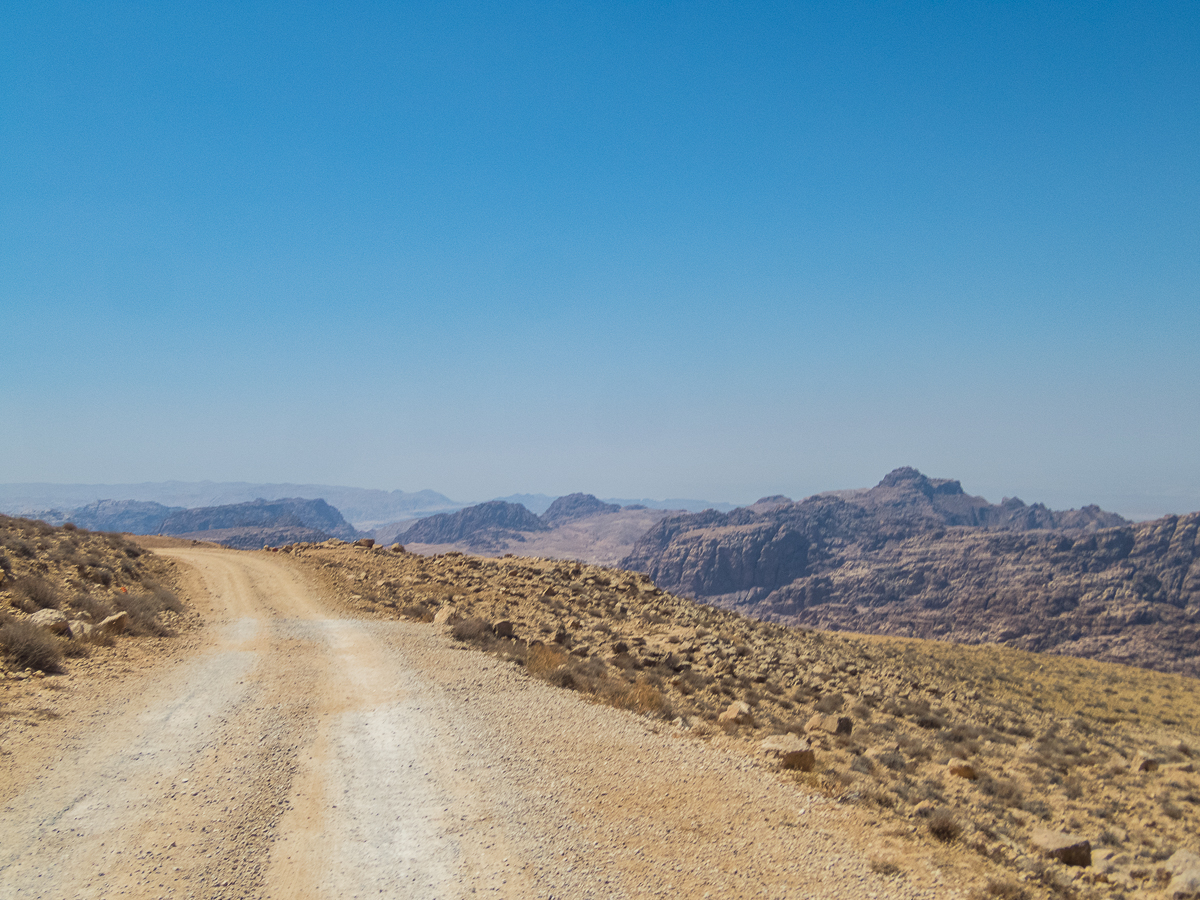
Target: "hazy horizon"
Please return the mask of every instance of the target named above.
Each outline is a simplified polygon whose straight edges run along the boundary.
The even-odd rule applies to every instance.
[[[1184,3],[945,5],[448,3],[304,5],[258,2],[150,7],[54,1],[9,9],[0,46],[0,296],[6,342],[0,393],[0,482],[123,483],[174,479],[422,487],[459,499],[583,491],[602,497],[692,497],[733,503],[869,486],[901,464],[960,481],[969,493],[1069,508],[1093,503],[1135,519],[1200,510],[1200,6]]]

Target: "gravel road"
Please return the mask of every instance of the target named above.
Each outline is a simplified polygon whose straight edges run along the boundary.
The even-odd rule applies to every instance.
[[[671,726],[596,705],[532,679],[494,657],[460,648],[432,625],[357,619],[327,600],[289,559],[205,548],[164,551],[194,569],[205,625],[197,639],[162,665],[116,679],[87,712],[45,725],[36,758],[4,762],[0,784],[0,898],[468,898],[748,897],[883,898],[954,896],[934,869],[885,878],[873,872],[868,858],[890,849],[886,839],[865,826],[860,813],[808,795],[739,753],[706,744]]]

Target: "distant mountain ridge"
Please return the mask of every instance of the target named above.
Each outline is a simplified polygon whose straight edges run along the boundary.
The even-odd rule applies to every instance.
[[[160,532],[163,522],[174,513],[182,511],[184,507],[169,507],[152,501],[122,500],[102,500],[71,510],[48,510],[32,512],[32,517],[43,520],[52,525],[59,526],[69,521],[79,527],[92,531],[122,532],[136,534],[156,534]]]
[[[468,507],[453,513],[439,514],[420,519],[400,536],[405,543],[438,544],[465,544],[478,549],[489,549],[501,542],[521,539],[520,533],[543,531],[548,529],[540,518],[520,504],[494,500]]]
[[[466,506],[432,490],[409,492],[310,484],[227,482],[170,482],[103,485],[69,484],[0,484],[0,512],[17,515],[36,515],[41,512],[74,510],[111,498],[155,503],[175,508],[197,508],[229,505],[261,499],[272,500],[300,497],[320,497],[338,509],[348,521],[363,529],[398,520],[459,509]]]
[[[330,537],[353,541],[360,534],[345,521],[340,512],[322,499],[288,498],[270,501],[260,498],[252,502],[184,510],[172,514],[162,524],[160,533],[218,541],[232,546],[226,534],[223,539],[213,537],[211,533],[239,530],[239,536],[251,541],[251,546],[259,547],[272,542],[252,533],[257,530],[268,529],[275,531],[303,529],[308,534],[303,538],[289,536],[288,540],[324,540]]]

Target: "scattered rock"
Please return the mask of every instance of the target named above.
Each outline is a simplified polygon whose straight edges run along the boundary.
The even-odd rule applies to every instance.
[[[503,620],[496,622],[493,626],[493,632],[497,637],[510,638],[514,635],[514,628],[513,623],[509,620]]]
[[[450,605],[445,605],[439,609],[434,616],[433,623],[436,625],[451,625],[456,624],[462,619],[456,608]]]
[[[952,776],[972,781],[974,781],[979,777],[978,772],[972,765],[965,761],[960,759],[951,759],[948,764],[947,771]]]
[[[96,630],[102,634],[111,635],[116,635],[123,634],[126,630],[128,619],[128,614],[123,611],[103,619],[96,627]]]
[[[815,765],[815,753],[809,741],[789,732],[788,734],[771,736],[761,742],[760,751],[776,761],[781,769],[807,772],[812,770]]]
[[[1030,844],[1041,856],[1058,861],[1067,866],[1087,867],[1091,865],[1091,842],[1081,837],[1047,829],[1034,829]]]
[[[34,625],[56,634],[70,634],[70,629],[66,615],[62,611],[55,609],[40,609],[30,616],[30,622]]]
[[[1181,900],[1200,896],[1200,854],[1186,850],[1177,850],[1166,862],[1164,868],[1173,876],[1167,890],[1167,896],[1173,900]]]
[[[1157,771],[1160,765],[1158,761],[1152,757],[1144,753],[1138,753],[1134,758],[1130,767],[1132,771],[1142,773],[1151,773]]]
[[[844,716],[840,717],[832,714],[815,714],[806,722],[805,730],[809,732],[821,731],[836,735],[848,735],[852,734],[853,724],[852,719]]]
[[[745,701],[734,701],[717,718],[718,724],[725,727],[747,724],[753,724],[753,714],[750,706]]]

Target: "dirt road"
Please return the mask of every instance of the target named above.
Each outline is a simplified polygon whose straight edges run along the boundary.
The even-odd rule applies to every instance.
[[[292,561],[262,554],[182,548],[167,552],[196,570],[198,602],[207,624],[189,649],[156,668],[123,676],[86,709],[45,724],[32,741],[0,761],[0,897],[362,898],[813,897],[862,898],[950,896],[934,870],[886,878],[873,873],[867,855],[887,855],[886,839],[866,833],[859,814],[809,796],[735,752],[721,752],[669,726],[596,705],[533,680],[488,655],[460,649],[431,625],[353,619],[332,607]]]

